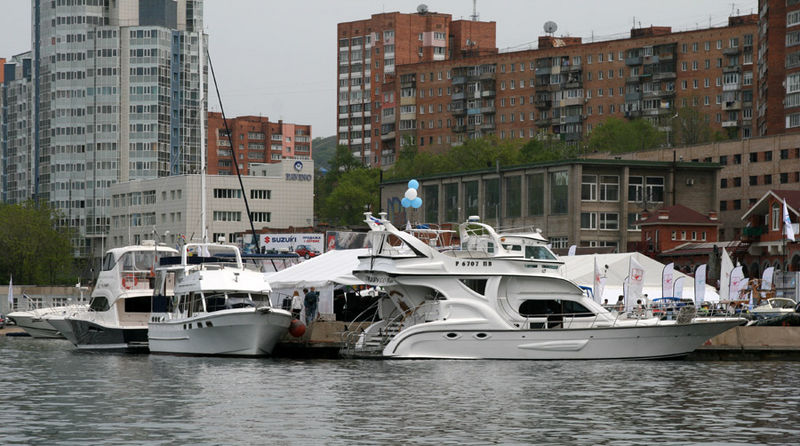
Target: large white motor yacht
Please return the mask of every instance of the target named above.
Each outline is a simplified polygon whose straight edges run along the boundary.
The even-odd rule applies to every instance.
[[[179,255],[177,250],[147,240],[138,245],[111,249],[106,252],[87,310],[75,312],[66,316],[64,320],[70,327],[61,333],[80,349],[113,349],[147,351],[147,325],[151,310],[155,276],[154,272],[159,258]]]
[[[157,270],[156,289],[153,312],[149,325],[149,348],[151,353],[204,355],[266,356],[270,354],[278,341],[287,331],[292,319],[291,312],[270,306],[269,296],[270,287],[265,275],[256,268],[245,268],[239,250],[235,246],[203,243],[185,245],[181,253],[180,265],[163,265]]]
[[[354,274],[369,284],[383,287],[387,292],[379,303],[377,320],[363,331],[346,334],[343,354],[353,356],[374,356],[391,358],[516,359],[564,359],[659,358],[684,356],[710,338],[746,321],[739,318],[699,318],[687,313],[677,320],[667,321],[643,317],[628,317],[610,312],[586,296],[576,284],[563,277],[560,271],[562,264],[546,245],[544,237],[518,234],[498,235],[491,227],[473,219],[459,226],[461,249],[440,252],[408,233],[398,230],[382,213],[379,219],[367,213],[366,221],[371,229],[368,238],[370,254],[362,257]]]

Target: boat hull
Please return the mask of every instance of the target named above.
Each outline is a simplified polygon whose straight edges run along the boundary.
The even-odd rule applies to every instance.
[[[291,313],[281,310],[259,311],[253,308],[225,310],[211,313],[204,313],[195,317],[176,319],[157,318],[149,324],[149,345],[151,353],[179,354],[184,355],[247,356],[269,356],[275,345],[286,332],[291,321]]]
[[[48,316],[44,319],[50,326],[60,333],[61,336],[69,341],[74,344],[77,344],[77,339],[75,336],[70,323],[63,317],[56,317]]]
[[[114,350],[137,351],[147,351],[147,334],[148,330],[146,326],[106,326],[95,321],[78,319],[66,319],[70,326],[74,339],[73,344],[78,348],[84,350]]]
[[[390,358],[491,359],[580,360],[615,359],[646,359],[679,357],[687,355],[709,339],[729,329],[743,324],[744,320],[731,318],[722,321],[637,327],[621,327],[574,329],[526,330],[488,330],[472,329],[462,330],[455,327],[433,327],[415,326],[401,332],[383,349],[383,356]]]
[[[64,337],[53,327],[45,320],[37,316],[12,313],[9,317],[13,318],[17,326],[21,328],[32,337],[37,338],[60,339],[64,339]]]

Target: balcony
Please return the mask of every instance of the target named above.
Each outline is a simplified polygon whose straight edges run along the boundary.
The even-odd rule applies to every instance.
[[[535,75],[547,75],[551,74],[551,67],[547,67],[536,68],[535,70]]]
[[[458,85],[463,84],[466,82],[466,78],[463,76],[455,76],[454,78],[453,76],[452,82],[454,85]]]
[[[639,83],[640,81],[640,76],[638,75],[633,75],[626,78],[626,83]]]
[[[625,117],[631,119],[638,118],[642,116],[642,111],[640,110],[633,110],[631,111],[626,111],[624,114]]]
[[[561,101],[560,102],[560,106],[564,107],[569,106],[573,106],[582,105],[584,102],[584,98],[580,97],[577,97],[573,98],[568,98]]]
[[[401,97],[400,101],[400,105],[415,105],[416,103],[416,99],[413,95],[409,97]]]
[[[480,112],[484,114],[492,114],[496,113],[496,108],[492,106],[486,106],[480,108]]]
[[[535,107],[538,109],[548,109],[552,107],[552,100],[550,99],[541,99],[537,98],[535,101]]]
[[[381,140],[384,141],[391,140],[395,139],[396,133],[395,131],[391,131],[389,132],[381,135]]]
[[[737,47],[733,47],[735,48],[727,48],[722,50],[722,54],[726,56],[731,56],[739,54],[741,48]]]
[[[451,97],[453,101],[458,100],[463,100],[465,97],[465,92],[461,91],[462,92],[457,92],[453,93]]]
[[[494,90],[484,90],[482,91],[481,92],[481,97],[485,98],[486,97],[495,97],[496,95],[496,91]]]
[[[741,89],[741,85],[737,82],[738,83],[729,83],[723,84],[723,91],[734,91],[739,90]]]
[[[660,62],[660,57],[657,55],[652,55],[650,56],[644,56],[643,59],[643,64],[647,65],[656,64]]]
[[[566,124],[572,124],[579,123],[583,120],[581,115],[577,115],[575,116],[567,116],[564,118],[562,118],[562,121]]]
[[[726,101],[722,103],[722,110],[725,111],[739,110],[743,107],[740,101]]]
[[[466,126],[464,125],[457,125],[453,127],[453,132],[456,133],[462,133],[466,131]]]
[[[580,80],[570,80],[565,84],[565,88],[569,89],[580,88],[582,87],[582,81]]]
[[[629,93],[625,93],[625,101],[627,102],[631,102],[640,101],[642,97],[642,93],[640,92],[633,92]]]
[[[634,66],[643,64],[642,63],[642,57],[640,56],[637,56],[633,57],[626,57],[625,60],[625,64],[629,66]]]
[[[739,127],[739,125],[740,125],[738,120],[728,120],[722,122],[722,127],[725,128],[732,128]]]
[[[496,73],[494,72],[484,72],[479,75],[479,79],[484,80],[491,79],[495,79],[496,77]]]
[[[674,72],[661,72],[659,73],[655,73],[652,78],[654,81],[667,80],[675,79],[676,77],[676,73]]]
[[[736,66],[732,66],[728,65],[729,66],[724,66],[722,69],[723,73],[727,73],[740,72],[742,71],[742,67],[737,65]]]
[[[674,53],[664,53],[658,55],[659,60],[663,62],[666,61],[670,61],[674,60]]]
[[[563,136],[565,141],[569,142],[576,141],[580,141],[582,138],[582,133],[580,132],[575,132],[571,133],[566,133],[561,135]]]
[[[481,129],[484,130],[493,130],[497,127],[496,126],[494,122],[485,122],[481,125]]]
[[[550,125],[551,123],[551,119],[547,118],[545,119],[539,119],[535,121],[535,125],[539,127],[546,127]]]

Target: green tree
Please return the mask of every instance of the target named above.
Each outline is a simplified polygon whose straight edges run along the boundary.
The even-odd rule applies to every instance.
[[[17,283],[32,284],[74,284],[75,274],[72,253],[70,229],[56,229],[58,214],[46,206],[28,202],[23,204],[4,204],[0,205],[0,242],[0,249],[4,254],[0,260],[0,273],[7,279],[12,274]]]
[[[710,125],[710,118],[708,114],[702,112],[696,107],[690,107],[686,106],[679,109],[677,113],[672,120],[672,139],[671,144],[677,146],[701,144],[709,142],[714,138],[714,132]]]
[[[592,150],[620,153],[651,149],[661,146],[664,142],[665,136],[654,126],[646,120],[640,119],[629,121],[617,118],[609,118],[592,131],[588,144]]]
[[[329,194],[325,197],[319,210],[319,217],[332,225],[357,225],[363,223],[365,207],[373,210],[379,209],[380,199],[378,191],[379,185],[380,171],[376,169],[361,168],[347,171],[341,175]]]

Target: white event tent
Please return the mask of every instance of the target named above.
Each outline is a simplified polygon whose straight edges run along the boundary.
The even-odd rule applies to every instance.
[[[295,290],[299,292],[302,300],[303,296],[302,289],[314,287],[320,293],[318,308],[319,314],[333,314],[333,292],[336,285],[365,285],[362,281],[354,276],[351,272],[359,265],[358,256],[368,255],[367,248],[356,249],[333,250],[312,258],[286,269],[266,275],[272,289],[271,300],[273,306],[280,307],[283,296],[291,296]]]
[[[662,273],[665,265],[638,252],[630,253],[600,254],[567,256],[558,258],[565,262],[564,271],[566,277],[581,286],[593,287],[594,269],[594,258],[602,271],[607,264],[605,288],[603,295],[597,300],[601,303],[607,298],[610,305],[616,303],[619,296],[623,294],[623,283],[629,272],[629,264],[631,256],[638,261],[644,270],[644,282],[643,293],[648,295],[650,301],[662,297]],[[683,298],[694,299],[694,278],[676,270],[673,275],[675,280],[682,276],[687,277],[684,281]],[[719,295],[713,286],[706,284],[704,302],[719,302]]]

